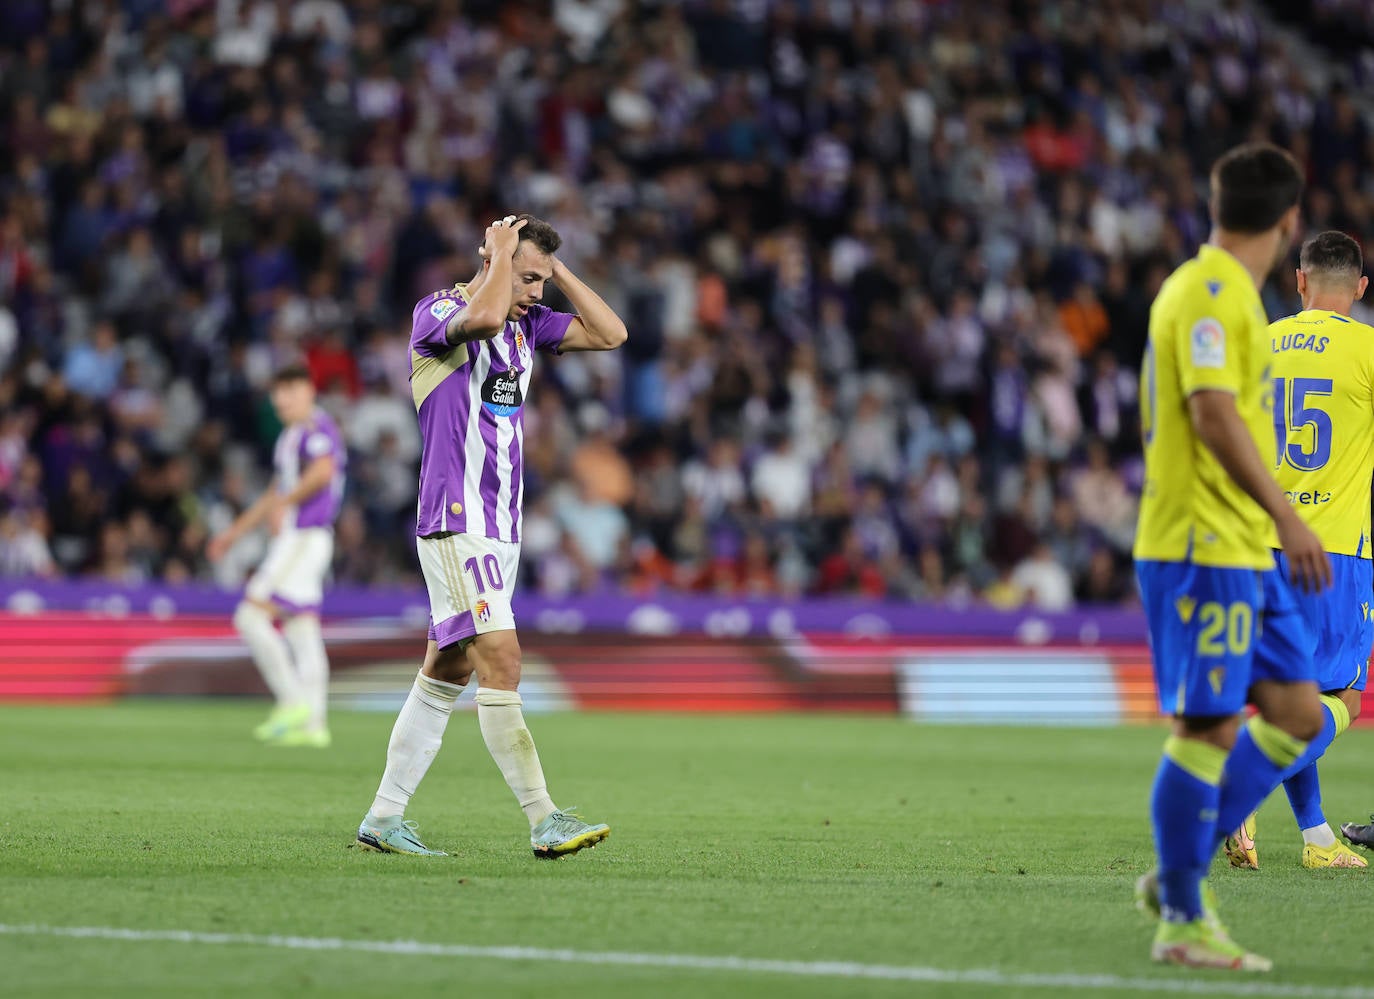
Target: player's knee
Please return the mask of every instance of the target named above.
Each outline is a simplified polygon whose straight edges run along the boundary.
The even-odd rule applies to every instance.
[[[514,690],[519,683],[521,670],[521,650],[513,632],[498,632],[478,636],[469,650],[469,656],[474,660],[480,684],[485,687]]]
[[[1176,718],[1173,728],[1174,735],[1207,743],[1228,751],[1234,743],[1239,729],[1239,717],[1232,715],[1226,716],[1181,716]]]
[[[1350,721],[1353,722],[1361,715],[1362,697],[1361,692],[1351,690],[1341,691],[1341,700],[1348,712]]]
[[[1265,680],[1257,683],[1250,690],[1251,701],[1258,709],[1260,716],[1271,725],[1299,740],[1309,741],[1319,733],[1324,725],[1326,715],[1316,685],[1311,683],[1284,683]]]
[[[237,630],[241,632],[258,629],[265,625],[271,626],[273,620],[270,611],[260,603],[249,600],[243,600],[237,606],[233,615],[232,622]]]
[[[1314,697],[1310,699],[1305,698],[1290,705],[1275,718],[1269,720],[1275,725],[1295,738],[1306,742],[1311,741],[1320,733],[1325,723],[1324,713],[1319,700]]]
[[[462,686],[467,683],[474,670],[461,646],[452,646],[442,650],[436,650],[428,657],[424,671],[427,675],[446,682]]]

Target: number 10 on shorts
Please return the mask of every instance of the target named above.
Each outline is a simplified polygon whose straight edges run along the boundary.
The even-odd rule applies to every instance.
[[[464,569],[472,578],[478,595],[484,594],[488,588],[499,591],[504,589],[504,583],[498,559],[494,554],[486,554],[480,562],[476,556],[468,558],[464,564]]]

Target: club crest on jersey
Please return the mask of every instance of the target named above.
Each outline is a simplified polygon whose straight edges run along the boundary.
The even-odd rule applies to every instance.
[[[1194,367],[1209,368],[1220,368],[1225,366],[1225,331],[1219,321],[1211,317],[1205,317],[1198,320],[1192,328],[1190,335],[1191,359]]]
[[[490,606],[487,601],[479,599],[474,606],[474,611],[476,619],[482,623],[489,623],[491,619],[491,611]]]
[[[494,374],[487,378],[481,388],[481,396],[484,408],[495,416],[509,418],[519,411],[523,403],[523,398],[519,380],[519,372],[514,369]]]
[[[528,354],[527,343],[522,329],[517,326],[515,333],[515,343],[517,350],[523,358]]]

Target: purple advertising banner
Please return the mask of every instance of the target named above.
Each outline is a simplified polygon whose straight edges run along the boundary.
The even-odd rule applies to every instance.
[[[782,600],[750,600],[711,595],[638,596],[608,591],[563,598],[517,597],[515,607],[520,628],[545,634],[620,633],[654,636],[700,634],[727,637],[821,634],[866,639],[912,636],[1009,641],[1027,645],[1058,644],[1085,645],[1145,642],[1144,618],[1139,611],[1114,608],[1089,608],[1067,613],[1044,613],[1031,609],[1004,612],[976,606],[963,607],[845,598]],[[112,617],[143,615],[164,619],[182,616],[231,615],[239,594],[205,586],[122,586],[92,581],[0,580],[0,609],[14,615],[67,610]],[[325,592],[324,614],[331,619],[404,618],[422,625],[428,617],[427,597],[423,589],[368,589],[340,587]]]

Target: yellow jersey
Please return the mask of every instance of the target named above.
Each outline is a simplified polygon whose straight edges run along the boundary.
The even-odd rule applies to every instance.
[[[1218,389],[1234,395],[1237,410],[1266,463],[1272,468],[1276,449],[1272,415],[1271,353],[1267,318],[1251,276],[1241,263],[1224,250],[1209,243],[1165,281],[1151,308],[1148,344],[1142,371],[1142,427],[1145,456],[1145,479],[1134,552],[1136,558],[1172,562],[1190,561],[1204,566],[1267,569],[1273,566],[1267,513],[1232,480],[1194,431],[1188,408],[1189,397],[1198,390]]]
[[[1370,558],[1371,484],[1374,479],[1374,328],[1337,313],[1309,309],[1270,325],[1274,383],[1275,473],[1290,502],[1332,554]],[[1277,537],[1271,526],[1265,537],[1277,548]]]

